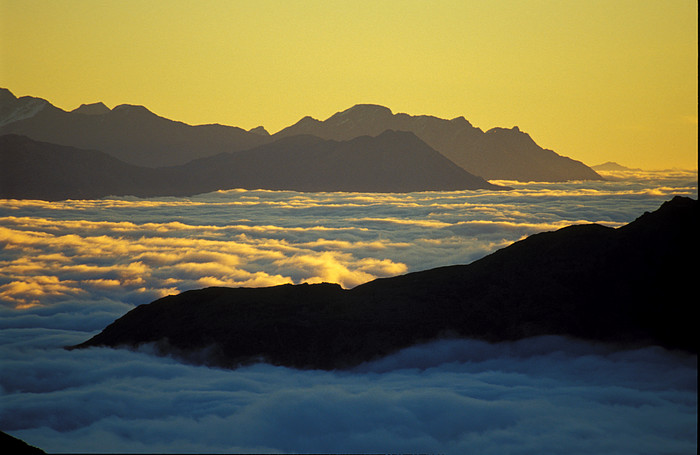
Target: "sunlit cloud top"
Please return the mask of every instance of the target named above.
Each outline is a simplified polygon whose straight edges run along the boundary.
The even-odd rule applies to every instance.
[[[301,193],[285,191],[221,191],[189,198],[140,199],[131,197],[57,202],[0,200],[0,304],[17,309],[79,301],[123,302],[132,305],[150,301],[161,296],[209,286],[242,286],[257,287],[288,283],[335,282],[348,289],[371,280],[450,264],[466,264],[536,232],[555,230],[573,224],[594,222],[617,228],[675,195],[697,196],[697,173],[645,173],[641,179],[549,184],[507,182],[515,188],[510,192],[468,191],[431,192],[402,194],[342,193]]]

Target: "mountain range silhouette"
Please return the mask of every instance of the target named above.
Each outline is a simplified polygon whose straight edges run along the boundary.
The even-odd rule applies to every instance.
[[[187,196],[232,188],[311,191],[398,192],[477,189],[504,190],[509,188],[492,184],[465,171],[429,147],[411,133],[387,131],[376,137],[360,137],[347,141],[330,141],[311,136],[294,136],[248,150],[221,154],[193,161],[184,165],[154,168],[128,164],[102,152],[85,150],[32,140],[25,136],[11,134],[0,136],[0,198],[57,200],[72,199],[91,199],[115,195],[131,195],[140,197]]]
[[[469,172],[487,179],[535,181],[600,180],[601,176],[584,164],[539,147],[528,134],[520,131],[517,126],[511,129],[494,128],[485,132],[473,126],[463,116],[448,120],[426,115],[414,116],[406,114],[394,114],[386,107],[368,104],[361,104],[335,114],[323,122],[306,116],[295,124],[276,133],[273,137],[279,137],[300,134],[309,134],[328,139],[343,140],[362,135],[376,136],[387,129],[412,132],[433,148]]]
[[[0,112],[5,114],[0,120],[0,135],[9,133],[23,135],[39,141],[104,152],[126,163],[141,166],[154,167],[184,164],[191,160],[219,153],[246,149],[268,142],[270,138],[235,127],[219,125],[206,125],[192,126],[158,116],[144,107],[126,104],[117,106],[110,110],[100,103],[82,106],[71,112],[67,112],[52,105],[47,101],[29,97],[16,98],[8,89],[0,89]],[[29,116],[19,115],[40,102],[44,106]]]
[[[558,335],[628,347],[655,345],[697,353],[697,325],[693,310],[698,251],[698,200],[677,197],[629,224],[616,229],[595,224],[577,225],[528,237],[468,265],[454,265],[377,280],[346,290],[333,283],[289,285],[260,288],[210,288],[188,291],[136,307],[90,339],[69,349],[101,346],[134,348],[147,344],[160,353],[227,368],[261,360],[288,367],[331,369],[351,367],[412,345],[444,337],[461,337],[497,342],[544,335]]]
[[[0,135],[14,134],[26,136],[36,141],[103,152],[129,165],[157,168],[185,165],[195,160],[267,146],[279,150],[280,140],[299,135],[307,135],[342,143],[365,136],[376,137],[389,130],[411,133],[432,149],[436,162],[427,167],[436,169],[447,159],[469,174],[486,180],[507,179],[526,181],[556,181],[602,179],[596,172],[582,163],[541,148],[531,138],[516,127],[511,129],[495,128],[485,132],[472,126],[463,116],[448,121],[430,116],[412,116],[405,114],[393,114],[389,108],[375,105],[357,105],[321,121],[306,117],[295,124],[271,135],[261,126],[247,131],[240,128],[215,124],[194,126],[160,117],[142,106],[120,105],[110,109],[102,103],[84,104],[69,113],[44,100],[28,96],[17,98],[8,89],[0,89]],[[395,135],[398,144],[390,144],[386,137],[379,141],[389,148],[385,151],[397,163],[396,172],[425,175],[420,169],[410,169],[409,164],[417,161],[408,157],[405,163],[398,162],[402,157],[396,152],[403,136]],[[450,182],[445,188],[423,187],[414,182],[411,188],[434,189],[458,189]],[[309,171],[306,186],[315,187],[313,180],[319,177]],[[476,189],[489,187],[464,184],[459,189]],[[385,185],[384,191],[407,191]],[[372,168],[373,162],[368,162],[365,167]]]

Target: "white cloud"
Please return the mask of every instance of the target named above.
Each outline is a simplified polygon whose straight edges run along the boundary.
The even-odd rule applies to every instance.
[[[124,350],[94,349],[67,352],[39,345],[27,335],[24,356],[10,355],[0,376],[6,417],[0,422],[7,431],[50,451],[181,451],[183,446],[205,451],[358,452],[386,452],[499,453],[517,451],[525,453],[657,453],[661,451],[692,453],[696,435],[696,358],[656,349],[617,352],[556,337],[492,345],[483,342],[447,340],[413,348],[351,372],[300,371],[260,364],[231,371],[184,365],[167,358],[154,358],[146,354]],[[46,337],[45,344],[71,340],[70,335]]]

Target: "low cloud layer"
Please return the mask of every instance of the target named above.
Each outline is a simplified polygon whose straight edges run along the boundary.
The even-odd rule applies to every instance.
[[[412,348],[349,372],[300,371],[261,364],[231,371],[184,365],[167,358],[155,358],[144,353],[96,348],[69,352],[58,349],[54,345],[78,341],[74,334],[61,331],[36,332],[7,330],[2,333],[4,367],[0,379],[3,389],[3,414],[0,424],[6,431],[50,451],[231,452],[319,452],[560,453],[695,453],[697,394],[696,358],[654,348],[619,352],[554,337],[491,345],[467,340],[446,340]]]
[[[466,340],[445,340],[412,348],[346,372],[299,371],[260,364],[232,371],[183,364],[144,352],[103,349],[64,351],[62,347],[84,341],[135,306],[171,293],[209,286],[264,286],[273,284],[330,281],[349,288],[375,278],[474,260],[533,233],[577,223],[597,222],[616,228],[678,194],[697,198],[697,172],[668,174],[647,173],[634,179],[554,184],[506,183],[515,189],[510,192],[431,192],[406,194],[307,193],[232,190],[187,198],[116,198],[93,201],[0,201],[0,428],[50,452],[234,452],[629,453],[695,453],[697,434],[697,358],[655,348],[617,352],[601,346],[550,337],[494,345]]]
[[[697,174],[684,174],[665,177],[655,174],[655,179],[564,184],[529,184],[506,182],[515,188],[512,192],[434,192],[403,194],[314,193],[233,190],[188,198],[139,199],[131,198],[46,203],[39,201],[2,201],[0,209],[0,304],[20,309],[78,300],[106,299],[138,304],[169,294],[209,286],[266,286],[287,283],[334,281],[347,288],[378,278],[445,265],[467,263],[531,234],[576,223],[598,222],[614,227],[627,223],[648,210],[653,210],[675,194],[697,195]]]

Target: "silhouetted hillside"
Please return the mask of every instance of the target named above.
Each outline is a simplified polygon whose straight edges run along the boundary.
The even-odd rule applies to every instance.
[[[495,128],[486,132],[474,127],[463,116],[448,121],[431,116],[412,116],[405,114],[393,114],[388,108],[374,105],[359,105],[335,114],[323,122],[307,117],[271,136],[261,126],[247,131],[240,128],[220,125],[204,125],[194,126],[160,117],[142,106],[120,105],[111,110],[101,103],[85,104],[70,112],[64,111],[39,98],[26,97],[16,98],[8,89],[0,89],[0,135],[10,133],[24,135],[36,140],[86,149],[100,150],[130,164],[152,167],[181,165],[195,159],[250,149],[286,137],[298,135],[313,135],[327,140],[344,141],[367,135],[376,136],[387,130],[412,132],[424,142],[469,173],[487,179],[506,179],[526,181],[556,181],[602,179],[597,173],[582,163],[541,148],[531,138],[516,127],[512,129]]]
[[[451,266],[373,281],[347,291],[334,284],[286,285],[264,288],[212,288],[190,291],[137,307],[77,348],[93,346],[135,346],[152,342],[163,352],[201,361],[205,349],[208,363],[228,367],[263,359],[272,363],[295,367],[327,369],[349,367],[411,345],[447,335],[494,341],[513,340],[539,335],[554,334],[630,346],[656,345],[697,352],[695,304],[698,248],[698,201],[678,196],[653,213],[648,213],[618,230],[598,225],[579,225],[532,236],[467,265]]]
[[[175,195],[181,194],[178,183],[169,178],[166,171],[127,164],[103,152],[82,149],[35,141],[24,136],[10,135],[0,136],[0,198],[56,200],[71,199],[90,199],[113,195],[153,196],[170,194]]]
[[[101,115],[109,113],[110,109],[101,102],[96,103],[88,104],[83,104],[77,108],[69,112],[76,113],[88,115]]]
[[[22,440],[14,437],[0,430],[0,448],[2,448],[3,453],[15,455],[34,455],[45,454],[44,451],[28,444]]]
[[[491,189],[507,189],[489,183],[483,179],[470,174],[441,155],[411,133],[386,131],[375,137],[364,136],[345,141],[323,140],[317,137],[305,135],[283,138],[273,143],[250,150],[218,155],[189,163],[186,168],[187,174],[206,175],[211,190],[237,187],[251,189],[257,188],[302,191],[406,192],[434,190]]]
[[[248,151],[217,155],[178,166],[158,168],[140,167],[125,163],[104,153],[36,141],[20,135],[0,135],[0,198],[35,199],[52,200],[97,198],[113,195],[131,195],[140,197],[185,196],[232,188],[315,191],[405,192],[410,191],[445,190],[506,189],[469,174],[430,148],[410,133],[387,132],[375,138],[365,137],[345,142],[327,141],[309,136],[286,138],[275,143]]]
[[[601,176],[584,164],[538,146],[531,138],[516,127],[511,129],[495,128],[484,133],[481,129],[474,127],[463,117],[447,120],[431,116],[412,116],[405,114],[394,114],[386,107],[374,105],[356,105],[323,121],[307,117],[275,134],[274,138],[302,134],[310,134],[327,139],[344,140],[363,135],[375,136],[388,129],[412,132],[433,148],[464,169],[487,180],[498,179],[533,181],[601,180]]]
[[[270,141],[269,137],[235,127],[219,125],[206,125],[192,126],[158,116],[142,106],[120,105],[110,110],[103,104],[84,105],[71,112],[64,111],[43,100],[28,97],[16,98],[8,89],[0,89],[0,121],[5,117],[5,121],[0,123],[0,135],[11,133],[24,135],[36,140],[85,149],[99,150],[130,164],[153,167],[183,164],[194,159],[219,153],[247,149]]]
[[[0,127],[10,123],[32,117],[38,112],[50,104],[42,99],[26,96],[17,99],[9,90],[0,87]]]

